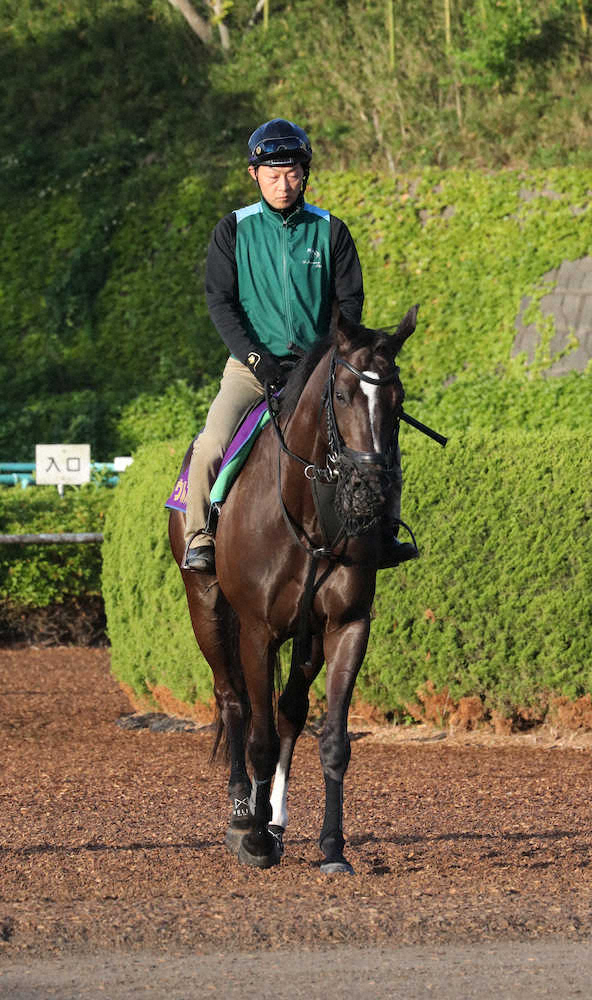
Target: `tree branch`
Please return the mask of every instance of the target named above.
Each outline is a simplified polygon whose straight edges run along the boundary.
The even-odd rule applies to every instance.
[[[258,0],[255,8],[249,20],[248,25],[250,28],[254,24],[259,14],[263,11],[265,4],[265,0]]]
[[[195,9],[189,0],[169,0],[172,6],[178,9],[184,17],[193,31],[200,39],[206,45],[211,43],[212,30],[209,22],[200,15]]]
[[[225,10],[224,0],[207,0],[213,12],[214,16],[214,22],[217,23],[221,43],[223,50],[228,51],[230,48],[230,38],[228,28],[224,22]]]

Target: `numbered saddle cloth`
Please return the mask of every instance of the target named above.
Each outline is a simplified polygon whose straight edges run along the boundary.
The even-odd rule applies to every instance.
[[[222,503],[228,494],[231,486],[245,462],[260,432],[270,419],[266,402],[262,401],[248,413],[233,438],[225,454],[210,494],[210,503]],[[179,510],[185,513],[189,467],[193,446],[193,441],[184,458],[179,475],[171,494],[165,504],[166,508]]]

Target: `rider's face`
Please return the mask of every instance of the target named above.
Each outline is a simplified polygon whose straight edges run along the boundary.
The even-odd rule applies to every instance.
[[[299,196],[304,176],[303,168],[301,164],[290,166],[270,166],[262,165],[256,168],[249,166],[249,173],[258,184],[262,194],[267,203],[277,210],[287,209],[293,205]]]

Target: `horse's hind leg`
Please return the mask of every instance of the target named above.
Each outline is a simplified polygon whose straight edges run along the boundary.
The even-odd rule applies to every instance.
[[[325,782],[325,815],[320,837],[320,846],[326,860],[321,864],[321,871],[326,874],[339,872],[352,873],[353,869],[343,854],[344,843],[343,830],[343,782],[350,758],[350,743],[347,730],[348,712],[357,676],[365,654],[369,635],[370,623],[368,618],[352,622],[325,634],[324,646],[327,663],[327,717],[320,740],[320,752]]]
[[[214,678],[214,691],[225,734],[230,766],[228,792],[232,807],[231,817],[225,840],[226,846],[234,853],[238,853],[242,837],[250,825],[249,801],[251,792],[251,784],[246,770],[245,755],[246,732],[249,721],[249,704],[241,669],[238,647],[238,622],[215,580],[187,570],[181,570],[194,634],[201,651],[212,670]],[[185,546],[184,538],[185,518],[179,511],[172,511],[169,520],[169,539],[176,562],[181,569]],[[223,731],[219,728],[214,749],[214,755]]]
[[[289,778],[295,744],[305,724],[309,706],[309,688],[323,666],[323,652],[321,637],[314,637],[310,662],[302,664],[292,661],[288,681],[278,703],[278,727],[280,742],[279,758],[275,773],[271,797],[272,817],[269,827],[271,833],[277,838],[283,852],[283,835],[288,825],[287,797]]]
[[[228,793],[231,804],[231,816],[225,839],[226,848],[237,855],[242,838],[251,825],[249,805],[251,784],[246,767],[245,755],[246,733],[249,722],[249,702],[240,667],[237,630],[238,624],[216,584],[208,589],[197,574],[184,570],[183,575],[187,593],[187,598],[194,632],[202,653],[212,669],[214,680],[214,692],[221,718],[230,765]],[[222,733],[222,727],[218,732],[214,753]]]
[[[225,838],[225,845],[231,853],[238,854],[243,835],[251,828],[250,798],[252,789],[245,762],[245,749],[248,708],[246,693],[241,697],[223,674],[219,672],[215,678],[215,695],[226,734],[227,748],[230,761],[230,771],[228,785],[228,793],[231,804],[231,815]]]

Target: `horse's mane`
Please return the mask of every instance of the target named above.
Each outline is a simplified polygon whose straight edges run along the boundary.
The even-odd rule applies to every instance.
[[[280,396],[280,408],[282,414],[289,415],[294,411],[306,384],[312,373],[325,354],[336,344],[335,330],[333,328],[330,333],[315,343],[299,361],[291,373],[285,387]],[[388,331],[380,329],[373,329],[360,325],[351,326],[349,332],[355,334],[351,337],[353,345],[356,349],[366,346],[371,346],[379,350],[387,345],[388,337]]]
[[[280,407],[282,414],[288,415],[293,412],[308,380],[316,366],[333,345],[334,341],[332,334],[329,334],[315,343],[299,361],[291,372],[285,387],[280,396]]]

